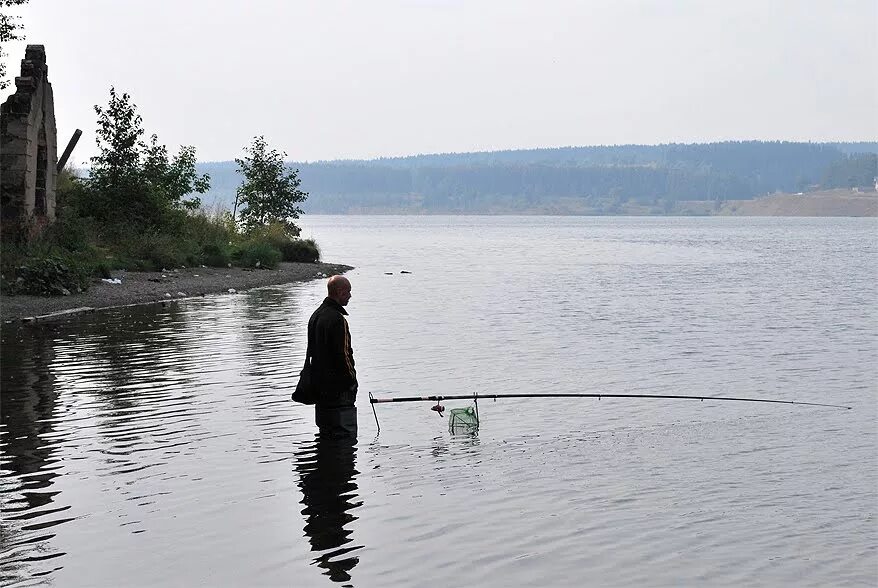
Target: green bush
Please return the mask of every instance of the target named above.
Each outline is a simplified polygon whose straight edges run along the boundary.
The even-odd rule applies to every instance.
[[[248,234],[249,239],[267,242],[281,253],[283,261],[294,262],[308,262],[312,263],[318,261],[320,256],[319,249],[313,240],[304,240],[297,238],[298,230],[292,235],[288,226],[282,223],[272,223],[251,230]]]
[[[298,262],[315,263],[319,261],[320,257],[320,252],[316,243],[311,239],[290,239],[280,247],[283,261],[292,262]]]
[[[270,243],[264,240],[248,240],[235,247],[233,254],[233,258],[236,264],[245,267],[275,268],[280,261],[282,256],[280,251]]]
[[[202,249],[202,263],[208,266],[215,267],[227,267],[232,261],[232,251],[231,247],[222,243],[206,243]]]
[[[99,260],[94,264],[93,275],[103,279],[107,279],[112,278],[111,269],[120,269],[114,267],[106,260]]]
[[[95,228],[93,219],[81,217],[71,208],[67,206],[59,206],[56,210],[56,221],[49,225],[36,240],[53,248],[59,248],[65,251],[81,253],[94,256],[96,250],[94,245],[97,241],[97,232]]]
[[[176,235],[153,232],[131,234],[117,246],[124,259],[132,270],[158,270],[183,266],[194,266],[200,264],[202,259],[201,248],[194,241]]]
[[[208,209],[203,208],[188,215],[185,224],[185,234],[200,244],[216,243],[228,243],[236,239],[238,235],[230,213],[220,208]]]
[[[90,280],[93,270],[92,266],[86,261],[69,256],[31,256],[19,265],[5,265],[2,274],[2,290],[4,294],[19,294],[48,296],[53,295],[67,295],[87,290],[90,285]]]

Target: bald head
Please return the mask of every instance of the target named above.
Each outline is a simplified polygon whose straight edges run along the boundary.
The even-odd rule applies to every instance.
[[[345,307],[351,297],[351,284],[348,279],[340,275],[333,275],[328,279],[327,284],[328,297],[335,301]]]

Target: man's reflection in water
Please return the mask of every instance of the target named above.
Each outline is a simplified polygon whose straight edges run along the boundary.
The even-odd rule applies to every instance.
[[[348,545],[353,541],[350,529],[344,527],[357,519],[350,511],[361,505],[356,493],[357,488],[355,476],[359,473],[355,468],[356,439],[333,439],[317,434],[314,441],[303,445],[296,454],[295,466],[299,476],[299,483],[303,496],[305,522],[304,531],[310,542],[312,551],[322,552],[314,561],[335,582],[350,582],[352,570],[360,559],[353,553],[363,547],[358,545]]]

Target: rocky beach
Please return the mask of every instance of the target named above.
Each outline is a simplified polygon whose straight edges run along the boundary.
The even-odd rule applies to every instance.
[[[205,267],[172,269],[158,272],[113,272],[112,279],[95,282],[88,291],[67,296],[0,296],[0,315],[4,322],[44,320],[65,316],[72,313],[89,312],[100,309],[138,304],[160,303],[171,300],[216,294],[231,294],[252,288],[318,279],[345,272],[354,268],[346,265],[326,263],[280,263],[276,269],[222,268]]]

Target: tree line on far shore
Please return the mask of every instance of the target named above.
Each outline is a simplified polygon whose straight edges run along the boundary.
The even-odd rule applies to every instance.
[[[845,144],[743,141],[685,145],[568,147],[564,148],[414,156],[360,161],[338,161],[289,164],[296,168],[312,195],[304,209],[310,212],[336,213],[396,210],[402,212],[493,212],[553,206],[553,202],[577,200],[610,214],[621,202],[657,207],[657,212],[670,211],[675,202],[749,199],[776,192],[805,192],[820,188],[869,188],[878,174],[878,143]],[[234,164],[230,162],[199,163],[199,169],[210,173],[214,181],[209,197],[226,203],[234,196]]]
[[[91,159],[87,175],[68,169],[61,172],[56,192],[56,220],[38,232],[28,222],[3,234],[2,279],[0,285],[4,294],[64,295],[87,289],[96,277],[110,278],[113,269],[153,270],[204,265],[272,268],[282,261],[316,262],[320,253],[315,241],[299,239],[300,230],[294,221],[303,212],[299,205],[307,199],[296,171],[286,167],[285,154],[269,147],[263,136],[256,137],[236,162],[240,181],[235,190],[235,209],[204,210],[198,195],[210,189],[210,175],[196,170],[196,148],[183,145],[173,157],[154,133],[146,142],[142,119],[129,95],[111,88],[107,106],[96,106],[98,154]]]

